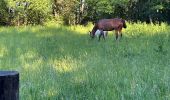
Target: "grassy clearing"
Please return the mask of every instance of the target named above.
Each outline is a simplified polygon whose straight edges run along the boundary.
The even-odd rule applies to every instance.
[[[86,33],[93,27],[90,25],[86,27],[80,26],[73,26],[69,27],[61,26],[39,26],[33,27],[29,26],[25,27],[0,27],[0,70],[16,70],[20,72],[20,96],[21,100],[87,100],[138,100],[168,100],[170,97],[170,37],[170,27],[165,24],[157,25],[149,25],[142,23],[136,24],[128,24],[128,28],[124,30],[123,39],[121,39],[119,43],[115,42],[115,36],[110,32],[105,42],[103,39],[99,43],[96,38],[92,41]]]

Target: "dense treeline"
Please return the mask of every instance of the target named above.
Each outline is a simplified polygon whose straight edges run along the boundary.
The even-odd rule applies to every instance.
[[[26,25],[31,24],[35,25],[38,24],[42,24],[47,21],[54,20],[58,23],[69,24],[85,24],[90,21],[94,22],[99,19],[104,18],[110,18],[119,17],[123,18],[127,20],[137,22],[135,21],[155,22],[170,22],[170,0],[0,0],[0,24],[3,25]]]

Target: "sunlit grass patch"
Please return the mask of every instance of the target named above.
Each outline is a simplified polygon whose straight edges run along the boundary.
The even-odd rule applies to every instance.
[[[77,26],[72,26],[68,27],[70,28],[70,30],[77,32],[79,34],[88,34],[89,30],[90,31],[92,30],[88,28],[90,27],[86,27],[81,25],[75,25]],[[91,26],[90,28],[92,28]]]
[[[126,25],[128,26],[126,30],[124,31],[126,36],[145,36],[143,37],[148,36],[152,36],[156,34],[161,34],[162,33],[166,34],[168,32],[167,28],[168,30],[167,24],[163,23],[161,25],[157,24],[153,25],[154,24],[139,23],[134,23],[133,25],[129,24]]]
[[[39,55],[35,52],[33,51],[29,51],[25,53],[21,55],[20,55],[19,59],[22,66],[25,70],[30,70],[34,71],[35,70],[39,70],[37,68],[41,67],[42,63],[43,65],[43,61],[42,57],[38,56]]]
[[[6,54],[7,56],[8,50],[6,47],[7,46],[1,45],[0,46],[0,58],[4,57]]]
[[[55,68],[57,72],[65,73],[66,72],[73,72],[78,70],[79,66],[80,63],[81,65],[81,63],[74,59],[70,57],[66,57],[68,56],[65,57],[61,59],[52,60],[48,63],[52,66],[53,66],[54,70]]]

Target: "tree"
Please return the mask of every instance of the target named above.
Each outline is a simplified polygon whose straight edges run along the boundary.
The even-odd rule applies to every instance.
[[[0,3],[0,25],[5,25],[9,24],[8,21],[8,16],[9,18],[8,13],[7,3],[3,0],[1,0]]]
[[[87,11],[85,12],[89,12],[85,15],[84,16],[84,20],[89,20],[94,22],[98,20],[103,18],[107,18],[122,17],[122,13],[123,15],[124,13],[123,18],[125,14],[124,15],[125,11],[124,10],[126,9],[126,5],[129,0],[95,0],[97,1],[91,0],[86,0],[87,6]]]
[[[8,15],[12,16],[10,15],[14,16],[12,18],[10,17],[11,22],[12,23],[15,25],[26,24],[26,25],[29,24],[41,24],[45,21],[50,17],[49,14],[51,11],[51,5],[50,3],[52,2],[45,0],[40,0],[42,1],[36,0],[7,0],[8,8],[9,9],[13,11],[8,13],[10,14]]]
[[[55,17],[56,18],[62,18],[60,19],[64,20],[64,24],[75,24],[76,22],[75,23],[76,15],[76,9],[79,2],[76,0],[54,0],[53,3],[53,14]]]
[[[98,21],[99,19],[108,18],[113,18],[117,17],[126,19],[134,22],[139,21],[144,21],[150,23],[165,22],[169,22],[170,24],[170,0],[0,0],[0,24],[21,25],[33,24],[34,25],[38,24],[42,24],[47,21],[53,19],[54,19],[68,25],[77,24],[85,24],[89,22],[89,21],[94,22]]]

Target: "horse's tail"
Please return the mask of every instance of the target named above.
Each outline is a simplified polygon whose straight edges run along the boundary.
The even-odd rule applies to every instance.
[[[126,23],[124,19],[122,19],[123,27],[123,28],[127,28],[127,27]]]

